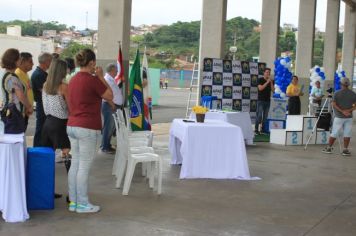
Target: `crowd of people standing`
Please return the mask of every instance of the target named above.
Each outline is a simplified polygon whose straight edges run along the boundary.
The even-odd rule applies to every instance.
[[[121,87],[116,84],[114,78],[117,72],[116,64],[109,64],[106,69],[105,77],[102,68],[96,65],[96,54],[90,49],[85,49],[76,54],[75,59],[69,58],[61,59],[58,54],[43,53],[38,56],[38,65],[33,72],[30,79],[28,73],[32,70],[34,63],[30,52],[20,52],[16,49],[10,48],[4,52],[1,58],[1,67],[6,70],[1,82],[2,95],[7,94],[2,99],[4,104],[14,103],[21,114],[25,125],[23,132],[26,132],[28,121],[34,110],[34,102],[36,102],[36,128],[33,143],[33,147],[50,147],[55,150],[59,149],[63,158],[71,157],[71,164],[68,175],[69,205],[69,210],[79,213],[99,212],[100,207],[91,203],[88,196],[88,180],[92,163],[96,153],[97,143],[102,132],[101,147],[102,152],[113,154],[116,150],[109,144],[115,128],[112,115],[116,110],[122,108],[123,102]],[[62,197],[59,193],[53,197]],[[102,114],[104,122],[102,123]]]

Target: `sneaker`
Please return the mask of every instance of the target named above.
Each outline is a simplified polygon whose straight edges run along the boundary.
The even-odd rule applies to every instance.
[[[351,154],[351,153],[348,149],[344,149],[342,153],[343,156],[350,156]]]
[[[76,203],[71,201],[70,203],[69,201],[69,205],[68,210],[72,212],[75,212],[77,207],[77,204]]]
[[[89,203],[87,204],[77,204],[76,207],[76,212],[79,213],[95,213],[100,211],[100,207],[98,206],[93,205]]]
[[[104,149],[100,150],[104,153],[109,154],[115,154],[116,152],[117,151],[113,148],[108,148],[110,149]]]
[[[328,146],[327,146],[321,151],[324,153],[331,154],[333,149],[332,147]]]

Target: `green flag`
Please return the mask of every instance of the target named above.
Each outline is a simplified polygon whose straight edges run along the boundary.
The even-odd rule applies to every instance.
[[[137,52],[135,60],[131,70],[130,77],[129,82],[130,80],[129,102],[130,110],[131,116],[130,114],[131,127],[133,131],[139,131],[144,129],[144,104],[142,83],[141,78],[140,63],[139,54],[139,50],[137,50]]]

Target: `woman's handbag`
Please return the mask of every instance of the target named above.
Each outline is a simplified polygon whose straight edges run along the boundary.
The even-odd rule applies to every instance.
[[[4,133],[7,134],[19,134],[24,132],[25,130],[25,120],[22,114],[17,108],[15,103],[9,102],[9,94],[7,90],[5,88],[5,81],[10,73],[6,73],[3,78],[2,83],[3,90],[5,93],[5,104],[2,110],[1,111],[1,119],[3,122],[5,127],[4,128]]]

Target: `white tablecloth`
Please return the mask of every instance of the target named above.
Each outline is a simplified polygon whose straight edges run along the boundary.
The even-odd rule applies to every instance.
[[[172,155],[172,164],[182,164],[180,178],[203,178],[226,179],[251,179],[248,164],[243,136],[240,128],[225,122],[214,120],[206,120],[205,123],[191,123],[185,122],[181,119],[175,119],[172,123],[170,131],[170,138],[169,149]]]
[[[0,209],[3,219],[7,222],[22,222],[30,218],[27,210],[26,197],[25,170],[24,140],[24,134],[19,135],[1,135],[0,138]]]
[[[253,130],[250,116],[248,112],[233,112],[215,111],[210,111],[205,114],[205,119],[208,119],[221,120],[240,127],[242,131],[244,139],[246,140],[246,144],[253,144],[254,133]],[[190,118],[191,119],[195,119],[195,113],[191,113]]]

